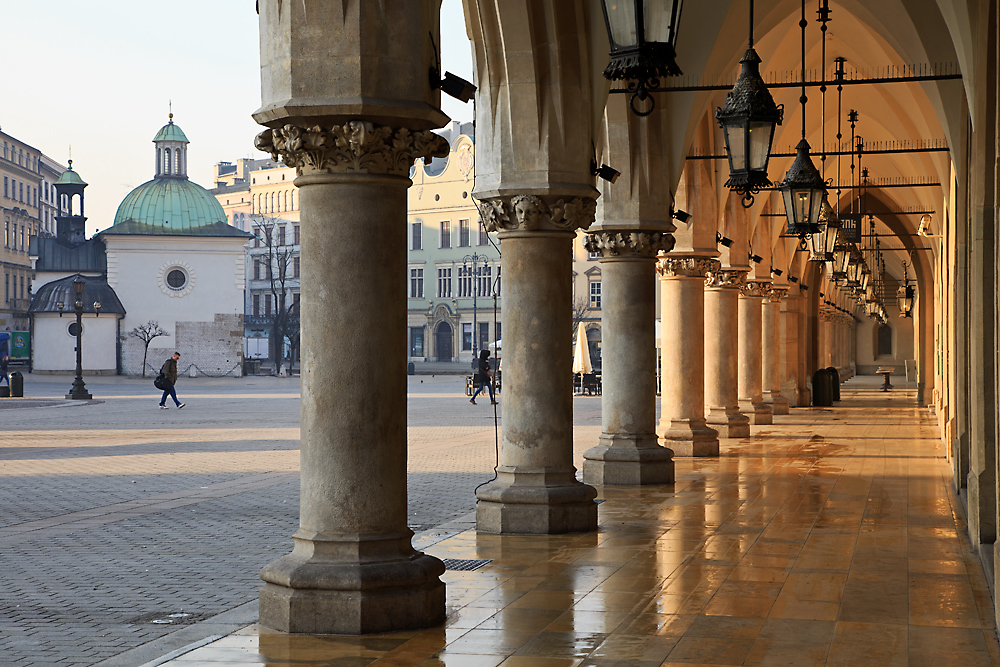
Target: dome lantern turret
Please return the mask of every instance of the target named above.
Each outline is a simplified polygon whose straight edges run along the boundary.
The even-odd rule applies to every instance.
[[[161,128],[152,140],[155,145],[155,178],[187,178],[187,146],[189,142],[185,134],[173,121],[173,114],[170,112],[168,123]]]

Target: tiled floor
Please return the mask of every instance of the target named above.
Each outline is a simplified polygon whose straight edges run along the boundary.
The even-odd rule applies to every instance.
[[[912,392],[878,393],[872,379],[848,382],[835,409],[796,409],[741,441],[724,441],[722,457],[712,460],[678,459],[675,487],[601,488],[599,533],[561,536],[492,536],[468,531],[432,545],[426,551],[442,558],[484,558],[494,562],[474,572],[447,572],[449,616],[445,626],[425,631],[361,637],[280,635],[254,625],[165,663],[175,667],[253,665],[282,665],[504,667],[727,665],[932,665],[936,667],[1000,664],[989,594],[978,562],[967,546],[933,416],[915,407]]]

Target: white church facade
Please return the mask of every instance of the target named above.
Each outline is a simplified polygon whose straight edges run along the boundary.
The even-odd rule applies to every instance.
[[[171,117],[155,136],[155,177],[132,190],[119,205],[113,224],[87,241],[84,234],[83,189],[86,185],[71,168],[65,184],[58,185],[60,213],[56,238],[33,238],[31,253],[35,271],[33,297],[30,309],[34,342],[32,372],[72,372],[75,368],[75,300],[72,282],[77,274],[85,280],[83,327],[83,367],[86,374],[141,374],[145,357],[147,374],[157,371],[163,360],[176,350],[182,355],[178,370],[191,375],[238,376],[242,373],[243,350],[244,250],[249,234],[229,225],[223,208],[207,190],[187,179],[187,138]],[[152,321],[167,333],[152,340],[147,354],[144,342],[129,332]]]

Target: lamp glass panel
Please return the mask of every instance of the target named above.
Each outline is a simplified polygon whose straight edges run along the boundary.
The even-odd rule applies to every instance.
[[[636,15],[636,0],[605,0],[605,7],[614,47],[635,47],[638,41]]]
[[[644,2],[644,37],[646,42],[673,43],[673,36],[670,29],[676,30],[676,26],[671,25],[675,16],[680,8],[681,0],[659,0],[661,1]]]
[[[792,191],[794,203],[794,213],[796,224],[803,225],[807,224],[810,220],[810,213],[813,207],[812,202],[811,191],[807,189],[798,189]],[[817,214],[818,212],[818,204],[817,206]]]
[[[787,224],[792,227],[795,225],[794,208],[792,203],[793,201],[793,192],[789,189],[782,189],[781,191],[785,208]]]
[[[770,148],[772,141],[775,124],[770,122],[750,121],[748,131],[749,155],[749,169],[759,171],[766,170],[768,164]]]
[[[839,227],[830,225],[827,225],[823,233],[824,241],[824,246],[825,252],[828,256],[833,254],[836,244]]]
[[[747,169],[745,148],[746,138],[744,130],[744,123],[734,120],[727,122],[724,126],[724,132],[729,155],[731,173],[739,171],[744,171]]]
[[[804,222],[815,224],[819,218],[819,214],[825,191],[823,190],[807,190],[810,197],[810,202],[809,217]]]

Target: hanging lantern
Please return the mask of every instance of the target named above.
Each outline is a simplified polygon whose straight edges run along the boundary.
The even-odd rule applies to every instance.
[[[760,188],[772,186],[767,174],[767,168],[776,125],[781,125],[783,117],[783,106],[776,105],[759,72],[760,57],[752,47],[752,36],[750,46],[741,60],[742,70],[732,90],[727,95],[725,106],[716,108],[716,118],[724,133],[731,177],[724,185],[742,196],[743,207],[750,208]]]
[[[862,262],[861,255],[855,246],[851,246],[847,256],[849,256],[847,268],[847,285],[853,289],[860,287],[861,266]]]
[[[787,234],[795,236],[805,237],[819,232],[819,218],[821,206],[826,191],[825,184],[819,172],[814,165],[809,154],[810,146],[806,140],[802,138],[796,147],[797,154],[783,181],[777,185],[783,196],[787,221]]]
[[[809,237],[808,241],[810,254],[809,261],[832,262],[834,258],[834,252],[836,245],[838,232],[840,228],[840,222],[824,191],[821,202],[818,223],[819,231]]]
[[[603,74],[608,80],[625,80],[628,91],[633,92],[629,105],[636,115],[645,116],[652,112],[654,104],[648,90],[659,87],[659,76],[676,76],[682,73],[675,61],[676,56],[675,47],[682,4],[682,0],[660,0],[652,3],[642,0],[601,0],[602,8],[611,49],[610,54],[611,60]],[[649,99],[649,108],[643,111],[637,108],[636,100],[643,102]]]
[[[897,303],[900,313],[900,317],[911,317],[912,313],[915,291],[909,284],[907,273],[907,262],[902,262],[904,274],[903,279],[903,284],[897,289]]]
[[[848,277],[848,269],[851,257],[850,250],[850,244],[847,242],[843,227],[837,229],[837,241],[834,248],[833,277],[842,283],[846,284]]]

